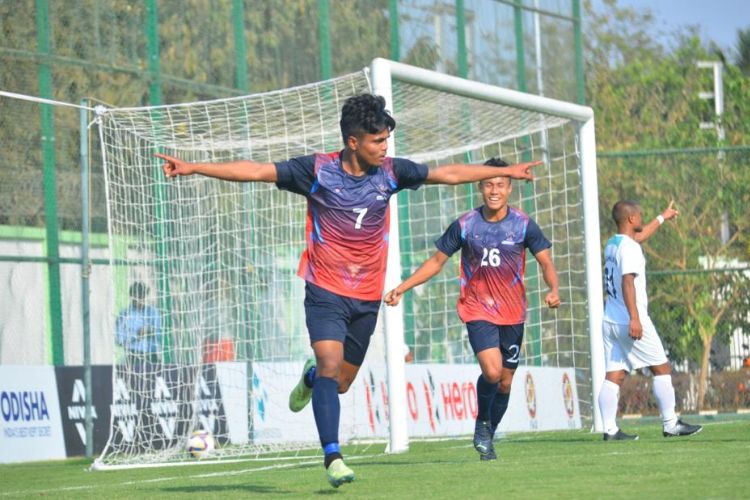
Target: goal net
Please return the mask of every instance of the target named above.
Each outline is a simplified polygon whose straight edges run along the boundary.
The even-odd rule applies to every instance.
[[[99,109],[98,121],[105,169],[110,240],[114,268],[112,288],[124,310],[131,299],[127,291],[136,281],[144,284],[146,303],[157,311],[160,324],[142,332],[152,347],[136,353],[126,343],[118,344],[113,380],[112,426],[109,441],[97,464],[101,467],[142,465],[193,460],[184,448],[193,430],[204,429],[214,433],[219,458],[281,454],[320,453],[312,412],[291,413],[282,402],[298,378],[303,361],[311,355],[303,314],[304,282],[295,275],[299,257],[304,247],[305,199],[267,184],[225,182],[199,176],[165,179],[154,153],[160,152],[191,161],[210,162],[246,159],[267,162],[341,148],[339,114],[345,99],[365,91],[385,95],[398,123],[392,143],[397,155],[433,165],[449,162],[479,163],[494,155],[515,162],[543,159],[545,165],[535,168],[536,182],[515,184],[513,203],[533,216],[553,244],[553,258],[559,273],[562,307],[554,312],[542,307],[545,286],[530,257],[527,269],[529,311],[522,363],[534,366],[575,367],[582,417],[593,419],[590,325],[598,320],[595,311],[602,297],[589,294],[601,286],[587,264],[587,245],[595,245],[598,272],[598,218],[594,177],[594,206],[585,206],[586,151],[593,151],[593,131],[589,142],[579,132],[592,124],[588,108],[533,97],[381,60],[372,69],[315,84],[238,98],[158,107]],[[458,258],[454,258],[438,278],[407,295],[402,309],[388,310],[376,331],[387,331],[388,381],[391,427],[400,407],[399,368],[403,374],[403,339],[413,350],[417,363],[472,363],[473,355],[456,312]],[[434,242],[454,218],[481,203],[475,185],[431,187],[398,194],[390,235],[398,234],[396,263],[389,257],[389,283],[409,273],[434,251]],[[341,441],[352,442],[370,437],[367,424],[357,420],[354,396],[342,395]],[[595,242],[587,240],[588,215],[596,215]]]

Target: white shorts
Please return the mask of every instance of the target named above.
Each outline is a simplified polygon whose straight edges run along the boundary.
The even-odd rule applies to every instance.
[[[641,319],[643,331],[642,338],[636,341],[629,336],[629,325],[613,323],[603,320],[602,326],[605,356],[605,368],[607,372],[623,370],[630,372],[644,367],[657,366],[669,362],[660,338],[653,324],[649,318]]]

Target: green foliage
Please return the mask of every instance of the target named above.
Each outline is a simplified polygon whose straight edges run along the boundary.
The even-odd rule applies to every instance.
[[[726,141],[720,144],[715,129],[701,130],[700,122],[717,122],[712,101],[699,99],[698,92],[713,90],[712,72],[697,67],[697,62],[717,59],[690,28],[675,34],[673,49],[667,50],[655,42],[653,21],[649,13],[619,8],[614,0],[607,0],[604,13],[590,12],[594,35],[588,56],[588,91],[597,122],[597,142],[600,150],[648,150],[709,147],[750,144],[750,131],[746,117],[750,109],[750,83],[739,67],[728,64],[724,69],[725,108],[721,123],[726,131]],[[616,200],[626,198],[641,201],[646,222],[662,211],[673,198],[681,216],[659,230],[644,246],[649,259],[649,271],[668,270],[690,271],[737,265],[749,261],[750,221],[747,208],[750,201],[750,155],[743,151],[724,155],[713,152],[694,154],[600,156],[598,162],[602,225],[602,238],[608,237],[615,229],[608,212]],[[738,300],[747,289],[748,278],[743,273],[709,273],[662,276],[650,282],[651,312],[674,361],[688,359],[702,366],[702,381],[706,380],[709,350],[715,336],[724,341],[735,328],[746,327],[749,310],[745,300]],[[731,236],[727,242],[720,241],[722,214],[728,215]]]
[[[738,30],[737,37],[738,38],[736,46],[737,56],[735,64],[746,75],[750,75],[750,27],[743,30]]]

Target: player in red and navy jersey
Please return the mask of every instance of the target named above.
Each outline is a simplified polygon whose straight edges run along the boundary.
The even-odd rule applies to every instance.
[[[343,106],[340,123],[344,147],[339,153],[304,156],[276,163],[260,163],[246,160],[226,163],[189,163],[173,157],[157,154],[164,162],[163,169],[167,177],[196,174],[232,181],[275,182],[278,188],[307,197],[306,247],[301,258],[298,274],[306,281],[305,311],[307,327],[315,358],[305,364],[302,377],[290,396],[289,406],[292,411],[300,411],[311,399],[317,428],[325,456],[324,462],[329,482],[335,487],[354,479],[354,473],[344,463],[339,449],[338,434],[340,410],[338,394],[347,391],[362,364],[376,323],[384,286],[389,229],[388,202],[392,195],[403,189],[416,189],[423,184],[457,184],[477,181],[498,175],[496,169],[485,166],[449,164],[434,169],[403,159],[386,157],[387,142],[397,123],[385,108],[385,100],[378,96],[363,94],[348,99]],[[541,161],[510,166],[503,174],[514,178],[533,179],[530,169]]]
[[[508,177],[496,177],[480,181],[479,188],[485,204],[457,218],[436,242],[437,251],[411,276],[386,295],[385,303],[396,306],[405,292],[437,275],[450,257],[461,249],[460,280],[460,294],[457,307],[459,317],[466,324],[470,342],[482,370],[477,382],[478,413],[475,425],[474,445],[483,461],[496,459],[493,441],[495,431],[507,408],[513,376],[518,365],[527,307],[524,278],[526,248],[534,255],[542,270],[545,282],[549,289],[544,301],[551,309],[560,306],[557,274],[550,255],[550,243],[534,220],[521,211],[507,205],[513,185]],[[485,165],[507,168],[507,162],[494,158],[487,161]]]

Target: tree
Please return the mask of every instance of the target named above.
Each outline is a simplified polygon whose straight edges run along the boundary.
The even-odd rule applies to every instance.
[[[736,47],[737,54],[736,61],[737,66],[746,76],[750,76],[750,27],[738,31],[738,37]]]
[[[681,216],[644,245],[649,261],[649,272],[669,271],[674,273],[649,281],[650,310],[673,360],[688,359],[700,366],[697,400],[699,408],[704,404],[712,339],[747,324],[747,278],[743,273],[702,272],[735,261],[747,261],[750,224],[747,209],[750,197],[750,161],[747,154],[729,154],[723,159],[713,151],[701,154],[655,155],[599,159],[600,211],[602,221],[609,221],[609,210],[616,200],[625,198],[641,200],[646,217],[657,215],[672,198],[676,200]],[[710,104],[698,98],[698,92],[712,87],[709,74],[695,65],[698,60],[713,59],[709,49],[698,37],[693,29],[686,28],[675,34],[673,49],[667,49],[653,40],[653,21],[649,13],[619,8],[615,0],[606,0],[603,13],[589,12],[593,36],[588,45],[588,96],[597,118],[597,141],[601,150],[645,150],[718,146],[715,130],[700,130],[699,122],[715,120]],[[724,121],[728,144],[750,144],[750,130],[745,119],[750,98],[750,86],[738,67],[729,64],[724,71],[725,108]],[[722,211],[728,213],[733,230],[729,241],[721,243],[719,227]],[[615,229],[610,221],[602,226],[604,239]]]

